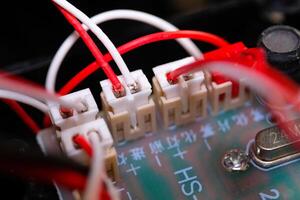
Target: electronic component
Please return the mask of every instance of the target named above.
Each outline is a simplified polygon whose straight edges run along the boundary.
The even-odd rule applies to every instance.
[[[243,151],[239,149],[232,149],[227,152],[226,152],[222,158],[222,164],[224,168],[225,169],[229,172],[238,172],[247,170],[249,166],[249,156]]]
[[[100,118],[93,121],[76,126],[62,131],[60,141],[62,150],[66,153],[67,156],[75,160],[84,164],[89,164],[89,158],[85,152],[74,143],[73,138],[77,135],[83,135],[88,140],[90,132],[96,132],[99,136],[105,152],[106,157],[105,158],[105,162],[107,173],[111,175],[111,176],[115,181],[118,177],[117,156],[115,148],[113,146],[113,139],[104,119]]]
[[[131,140],[136,139],[142,137],[145,133],[155,131],[156,129],[156,121],[155,104],[150,96],[152,92],[151,85],[147,78],[141,70],[137,70],[130,73],[134,79],[135,79],[138,87],[136,92],[131,95],[131,89],[124,84],[124,87],[126,92],[125,96],[117,97],[114,95],[110,81],[106,80],[100,82],[103,91],[101,95],[102,106],[109,126],[115,141],[120,142],[126,140]],[[120,79],[122,83],[126,83],[122,76],[117,77]]]
[[[61,99],[65,100],[67,102],[71,102],[79,105],[83,109],[79,110],[65,108],[56,103],[49,103],[49,111],[52,123],[61,130],[63,130],[91,121],[95,120],[97,115],[99,111],[97,105],[91,92],[89,89],[84,89],[61,97]]]
[[[165,128],[170,126],[174,124],[179,125],[185,124],[193,121],[198,117],[205,117],[207,113],[207,90],[204,83],[205,77],[203,72],[201,71],[185,76],[179,77],[178,83],[171,83],[167,80],[166,75],[168,72],[177,68],[195,61],[195,58],[189,57],[177,61],[161,65],[154,68],[153,69],[155,76],[153,79],[153,86],[154,96],[158,106],[163,118],[163,123]]]
[[[88,200],[109,199],[118,200],[118,192],[123,200],[141,199],[299,199],[299,186],[296,174],[300,164],[297,150],[293,147],[299,143],[298,137],[291,143],[279,129],[274,136],[270,133],[258,133],[255,143],[247,141],[256,136],[257,130],[261,130],[271,123],[270,117],[285,100],[290,103],[282,117],[288,118],[289,111],[296,111],[297,93],[300,87],[290,83],[289,79],[269,66],[260,48],[247,48],[242,42],[233,44],[211,33],[188,30],[182,31],[154,16],[143,15],[139,12],[128,12],[123,10],[101,13],[90,19],[78,9],[64,0],[54,0],[60,10],[76,31],[66,39],[51,63],[46,83],[48,94],[28,96],[36,92],[29,89],[26,95],[8,94],[6,90],[1,91],[2,98],[9,97],[35,107],[48,114],[48,105],[44,102],[57,102],[49,104],[52,123],[51,128],[40,131],[36,137],[45,154],[66,155],[78,162],[85,164],[84,173],[77,174],[77,167],[72,165],[61,169],[55,173],[33,165],[24,171],[23,165],[15,166],[25,172],[24,177],[31,176],[32,172],[41,172],[41,181],[49,174],[53,175],[47,182],[54,180],[59,200],[83,199]],[[276,7],[282,4],[292,8],[296,1],[291,0],[281,4],[280,1],[259,0],[249,1],[223,2],[222,7],[226,7],[226,14],[219,16],[222,9],[215,7],[204,14],[214,13],[215,17],[213,21],[204,21],[204,30],[214,30],[232,41],[242,38],[250,44],[254,42],[247,39],[255,38],[256,31],[262,27],[258,22],[261,17],[250,2],[265,2]],[[155,74],[152,87],[141,70],[130,72],[121,55],[144,45],[157,42],[157,50],[150,49],[145,56],[139,56],[139,62],[151,66],[166,56],[171,60],[182,54],[175,48],[169,48],[167,53],[159,42],[168,39],[176,39],[192,57],[159,66],[153,70]],[[164,32],[147,35],[129,42],[117,48],[111,42],[121,43],[123,36],[108,38],[97,25],[108,20],[120,18],[125,19],[136,19],[161,28]],[[272,32],[270,38],[262,40],[273,54],[273,59],[289,58],[276,66],[292,76],[298,73],[298,42],[293,36],[293,30],[282,38],[281,32]],[[78,68],[71,62],[73,69],[82,69],[79,73],[68,69],[64,78],[76,73],[56,94],[55,90],[62,80],[57,80],[57,74],[64,59],[79,36],[96,60],[84,68]],[[64,95],[75,89],[85,79],[100,68],[108,79],[101,82],[103,111],[99,111],[91,93],[88,89],[65,96],[59,99],[59,95]],[[35,111],[26,116],[27,108],[22,110],[21,106],[10,106],[36,134],[40,129],[40,124],[35,122]],[[255,101],[246,102],[251,96],[250,88],[272,103],[279,103],[278,107],[270,106],[270,113]],[[201,51],[190,39],[211,44],[218,49],[210,52]],[[196,29],[200,28],[198,14],[194,14],[180,21],[184,23],[187,18],[190,23],[186,26],[192,27],[195,19]],[[138,27],[128,27],[130,34],[124,37],[138,35]],[[118,77],[110,64],[111,60],[115,63],[122,75]],[[41,193],[36,189],[25,192],[42,196],[46,193]],[[225,30],[219,28],[215,21],[229,25]],[[95,41],[88,35],[89,28],[100,41]],[[97,48],[98,44],[106,47],[107,55]],[[246,12],[235,5],[243,3],[247,8]],[[249,170],[244,173],[228,174],[226,170],[230,172]],[[6,89],[20,88],[12,83]],[[298,126],[291,125],[289,129],[295,129],[298,136]],[[238,7],[237,15],[231,12],[234,7]],[[53,162],[52,167],[58,168],[60,163]],[[95,76],[93,82],[101,81],[99,76]],[[107,175],[117,181],[113,183],[108,180]],[[206,116],[208,111],[219,116]],[[113,147],[113,136],[116,142],[122,142]],[[116,26],[116,30],[123,30],[121,24]],[[103,114],[107,122],[97,117]],[[81,54],[80,60],[85,61],[85,54]],[[228,12],[235,17],[227,19]],[[235,23],[239,17],[244,22]],[[12,192],[7,199],[22,199],[11,197]],[[154,132],[143,137],[146,132]],[[117,187],[117,193],[113,188],[113,184]],[[123,141],[137,139],[136,141],[124,142]],[[54,199],[47,194],[45,198]],[[247,151],[242,151],[247,144]],[[13,190],[18,191],[14,185]],[[85,82],[90,85],[94,83]]]
[[[209,102],[211,103],[211,110],[212,114],[218,114],[222,110],[226,110],[235,108],[243,105],[246,101],[250,99],[251,95],[250,91],[245,85],[243,80],[241,79],[237,81],[232,80],[217,72],[210,73],[205,71],[206,75],[206,83],[208,91]],[[240,56],[242,52],[248,49],[242,42],[237,42],[237,43],[230,45],[224,47],[207,53],[205,55],[205,59],[228,59]]]
[[[262,167],[267,168],[281,164],[295,159],[300,157],[300,151],[295,146],[300,144],[300,140],[299,136],[300,132],[300,120],[295,121],[291,121],[286,124],[291,132],[292,131],[294,139],[288,138],[286,133],[283,132],[278,126],[274,126],[263,130],[258,133],[255,138],[255,142],[252,145],[250,150],[251,156],[254,162],[258,165]]]
[[[280,70],[287,74],[297,81],[299,81],[299,74],[300,64],[299,66],[300,58],[300,35],[299,30],[289,26],[279,25],[273,26],[268,28],[262,32],[259,40],[258,45],[264,48],[267,54],[268,61],[274,66]]]
[[[238,82],[229,79],[218,73],[215,73],[211,74],[207,72],[206,73],[208,94],[209,98],[209,102],[211,103],[212,113],[213,114],[217,114],[222,110],[227,110],[235,108],[240,106],[244,104],[245,102],[246,101],[250,99],[251,95],[249,90],[246,86],[243,80],[241,78]]]

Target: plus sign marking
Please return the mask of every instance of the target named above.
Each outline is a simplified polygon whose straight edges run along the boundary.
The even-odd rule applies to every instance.
[[[141,169],[140,168],[140,166],[135,166],[132,164],[130,164],[130,168],[125,171],[128,173],[133,173],[136,177],[137,175],[137,170]]]
[[[184,155],[188,152],[186,151],[182,151],[178,146],[177,151],[178,152],[174,154],[173,157],[179,157],[183,160],[184,159]]]

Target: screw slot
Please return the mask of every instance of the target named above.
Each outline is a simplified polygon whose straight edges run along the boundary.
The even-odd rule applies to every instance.
[[[222,165],[226,171],[231,172],[245,171],[248,169],[249,165],[250,157],[243,151],[239,149],[232,149],[225,153],[223,157],[222,158]]]

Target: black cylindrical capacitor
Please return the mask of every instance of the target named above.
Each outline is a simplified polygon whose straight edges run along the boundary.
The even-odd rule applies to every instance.
[[[296,29],[292,27],[288,26],[280,25],[276,25],[278,26],[273,26],[263,31],[259,40],[258,45],[259,46],[265,49],[269,63],[273,66],[282,71],[298,82],[300,82],[300,32]]]

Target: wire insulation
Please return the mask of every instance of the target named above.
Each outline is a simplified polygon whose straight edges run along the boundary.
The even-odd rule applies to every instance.
[[[63,0],[53,0],[54,2],[66,10],[71,14],[82,22],[87,26],[90,28],[90,29],[104,45],[112,56],[118,67],[124,77],[125,81],[128,86],[135,85],[135,81],[131,75],[129,70],[126,64],[121,56],[112,42],[102,30],[86,15],[81,11],[67,1]]]
[[[98,200],[103,188],[103,182],[105,175],[104,157],[105,157],[103,150],[103,146],[102,145],[99,137],[97,133],[92,131],[89,135],[91,144],[92,145],[93,153],[91,167],[91,171],[90,171],[87,183],[86,188],[83,194],[83,200]]]
[[[167,21],[154,15],[145,12],[133,10],[125,9],[116,9],[118,10],[114,10],[103,12],[91,18],[97,24],[113,20],[121,19],[126,20],[132,20],[144,23],[152,26],[162,31],[179,31],[179,29],[175,26]],[[185,49],[187,53],[194,57],[198,59],[203,58],[203,55],[199,48],[194,44],[192,40],[188,39],[178,39],[177,42]]]
[[[110,20],[121,19],[133,20],[142,22],[153,26],[163,31],[178,31],[179,29],[175,26],[168,22],[158,17],[144,12],[132,10],[125,10],[114,10],[101,13],[91,18],[94,23],[99,24]],[[67,54],[75,43],[79,37],[74,31],[63,43],[59,48],[54,57],[51,63],[47,74],[46,81],[46,88],[50,91],[55,92],[55,85],[59,69],[63,61]],[[202,53],[193,42],[189,39],[181,39],[177,40],[186,51],[192,56],[199,59],[203,57]],[[84,29],[88,30],[88,27],[83,26]]]
[[[174,32],[162,32],[151,34],[138,38],[119,47],[118,46],[118,50],[120,54],[124,54],[130,51],[145,45],[160,41],[176,39],[181,38],[189,38],[200,41],[209,43],[218,47],[223,47],[229,45],[229,43],[223,39],[215,35],[209,33],[198,31],[176,31]],[[82,70],[76,75],[66,84],[60,89],[58,93],[63,95],[68,93],[72,91],[77,85],[98,69],[96,61],[86,67]],[[112,58],[110,54],[105,54],[104,58],[108,63]]]
[[[90,156],[88,157],[92,157],[92,148],[90,144],[87,139],[83,136],[79,134],[77,135],[73,138],[73,141],[83,149],[85,150],[85,152]]]
[[[55,102],[65,107],[70,108],[74,108],[77,110],[81,110],[82,106],[75,103],[69,102],[67,102],[61,99],[55,94],[47,92],[45,89],[38,85],[25,79],[2,72],[0,72],[0,89],[17,93],[34,98],[41,101],[48,102]]]
[[[114,188],[113,185],[112,185],[110,180],[106,177],[105,178],[106,182],[105,180],[106,185],[105,190],[104,188],[100,194],[100,199],[103,200],[110,200],[112,196],[112,198],[113,200],[118,199],[118,194],[117,196]],[[81,135],[77,135],[74,139],[74,142],[82,148],[89,156],[90,157],[92,157],[93,151],[91,146],[89,142],[85,137]]]
[[[114,72],[109,64],[103,59],[103,55],[87,32],[82,26],[80,22],[73,16],[68,12],[59,6],[57,6],[57,7],[62,14],[63,14],[66,19],[74,28],[80,36],[88,48],[95,58],[97,63],[103,70],[107,77],[111,82],[113,86],[114,91],[121,92],[124,90],[124,89],[115,73]]]
[[[19,93],[6,90],[4,90],[0,89],[0,98],[9,99],[17,101],[31,106],[47,114],[48,113],[48,109],[47,105],[33,98]]]
[[[282,95],[294,104],[298,101],[295,98],[295,94],[299,94],[299,89],[298,85],[291,80],[285,75],[271,67],[266,61],[265,54],[263,50],[258,48],[251,48],[253,49],[248,49],[243,52],[240,56],[227,59],[229,60],[223,60],[221,61],[233,62],[237,65],[239,64],[243,66],[247,65],[248,69],[254,70],[258,73],[264,74],[266,76],[276,82],[276,89],[280,89],[282,91]],[[211,62],[215,62],[220,61],[217,59],[211,58],[213,59],[199,60],[192,63],[181,67],[167,74],[168,80],[172,81],[176,81],[179,76],[201,70],[206,63]],[[219,71],[222,72],[221,65]],[[236,70],[240,70],[238,67]],[[251,58],[249,59],[246,58]]]

